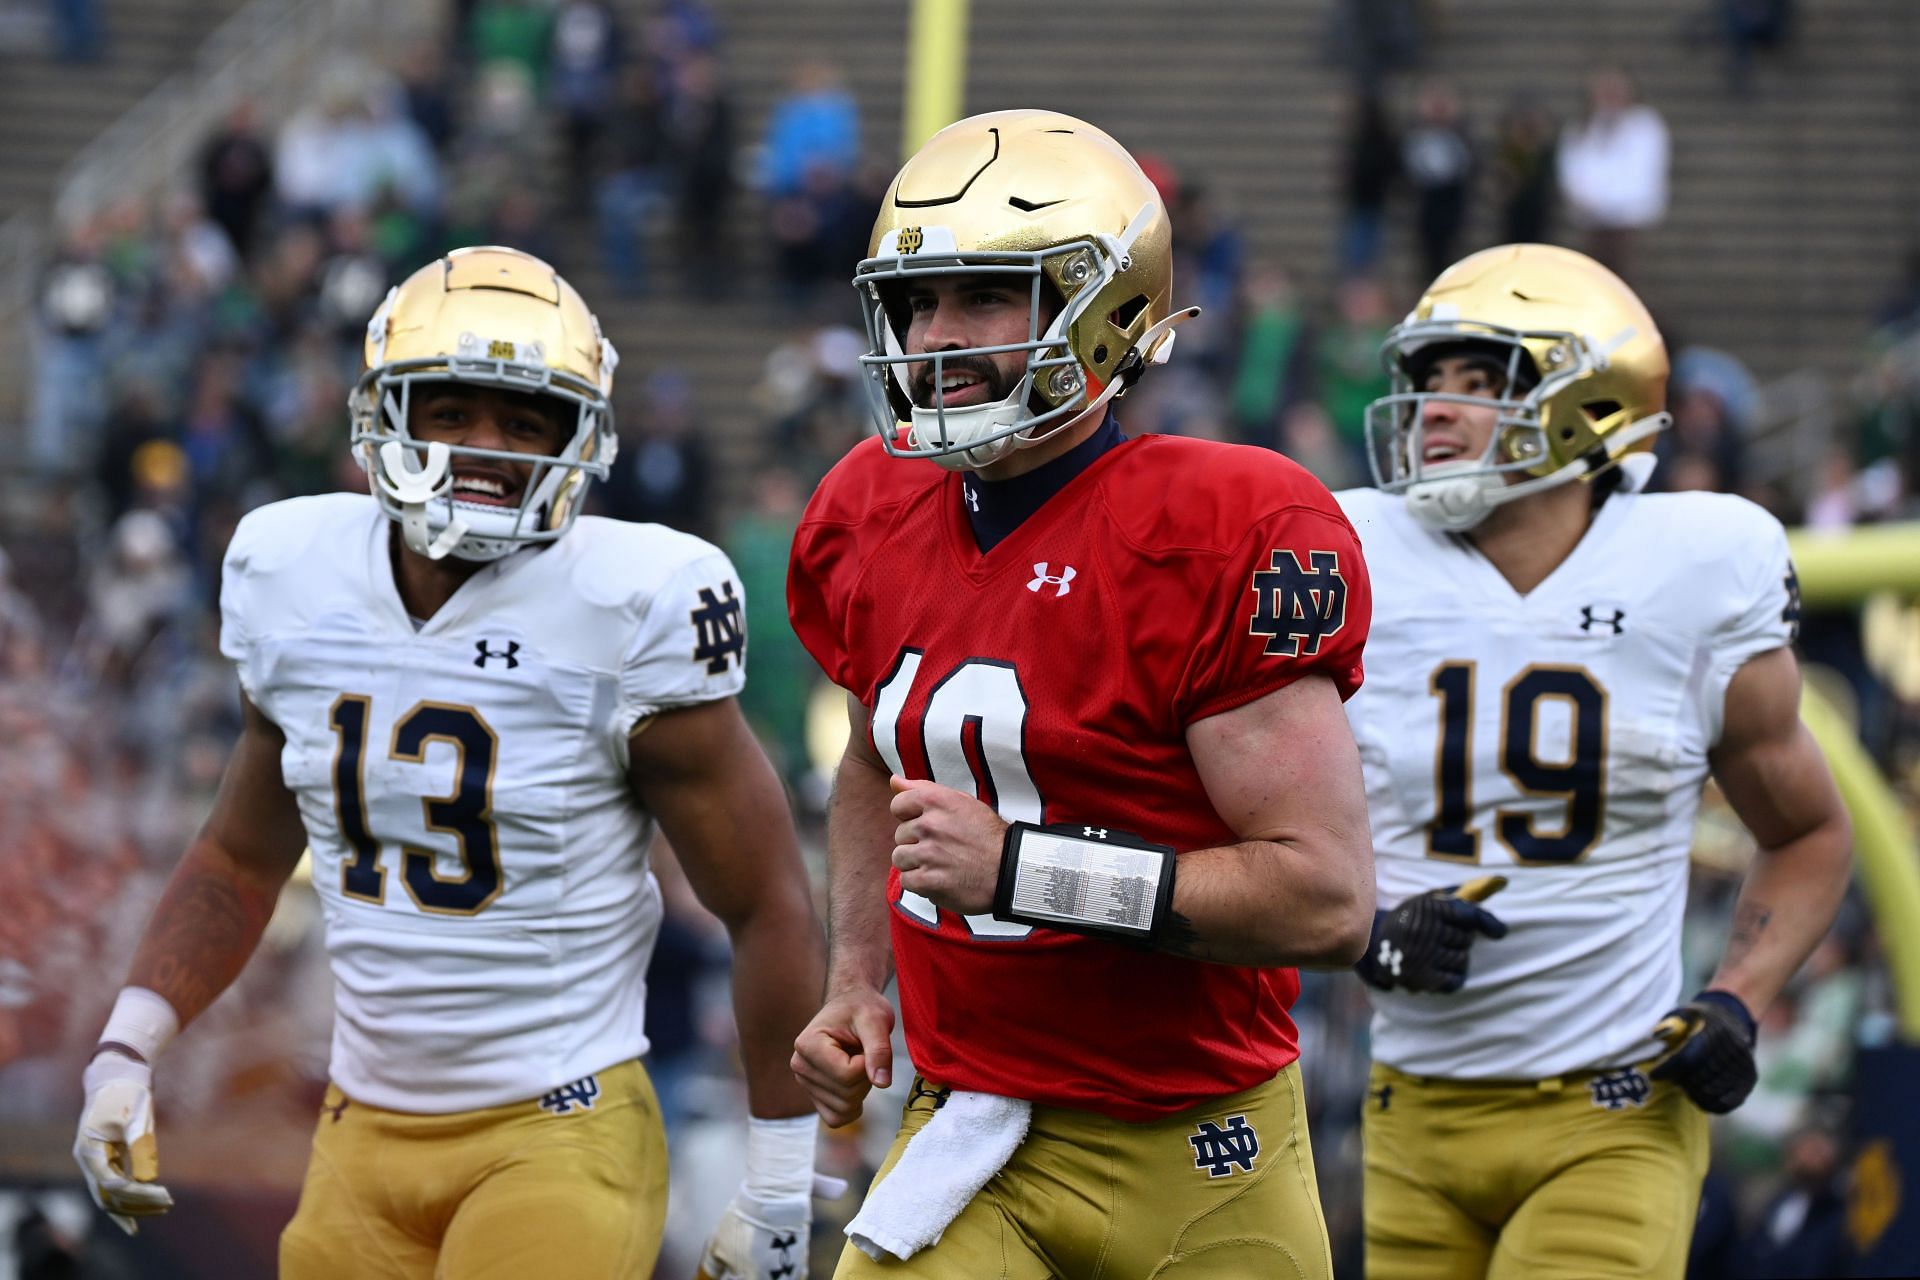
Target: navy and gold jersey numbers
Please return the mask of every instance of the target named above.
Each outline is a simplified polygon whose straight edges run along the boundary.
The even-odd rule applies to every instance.
[[[741,606],[731,579],[722,583],[720,592],[708,586],[698,590],[699,606],[690,611],[690,620],[696,632],[696,644],[691,657],[697,663],[705,663],[708,675],[720,675],[727,671],[731,662],[743,662],[745,645]]]
[[[492,817],[491,793],[498,754],[498,737],[474,707],[425,701],[417,704],[395,723],[389,758],[411,763],[425,763],[428,744],[439,741],[455,748],[454,786],[450,795],[421,798],[426,830],[454,836],[464,871],[456,877],[444,878],[435,870],[433,852],[403,844],[402,881],[421,911],[449,915],[476,915],[498,896],[504,886],[496,830]],[[344,694],[334,703],[328,720],[338,739],[333,771],[336,819],[352,857],[342,865],[342,893],[377,905],[384,901],[385,875],[379,842],[370,831],[364,789],[364,771],[371,698]]]
[[[1535,665],[1524,669],[1501,691],[1499,761],[1502,770],[1525,796],[1561,797],[1567,813],[1558,830],[1542,830],[1535,814],[1503,808],[1495,815],[1494,832],[1520,864],[1561,864],[1579,861],[1598,841],[1603,826],[1607,737],[1607,695],[1596,679],[1584,667]],[[1477,664],[1465,661],[1441,664],[1430,677],[1430,691],[1440,702],[1434,774],[1436,791],[1435,816],[1428,825],[1428,857],[1478,863],[1481,834],[1472,827],[1472,747]],[[1568,712],[1570,740],[1565,750],[1543,754],[1539,717],[1544,704],[1563,702]]]
[[[1275,549],[1270,554],[1269,567],[1253,571],[1250,588],[1256,598],[1254,612],[1249,621],[1249,635],[1265,638],[1264,655],[1291,657],[1318,654],[1323,640],[1337,634],[1345,624],[1347,591],[1336,551],[1308,551],[1305,565],[1292,549]]]

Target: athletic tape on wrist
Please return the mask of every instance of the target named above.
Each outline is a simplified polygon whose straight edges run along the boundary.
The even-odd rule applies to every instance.
[[[133,1050],[148,1063],[152,1063],[180,1029],[178,1014],[165,998],[146,988],[129,986],[121,990],[100,1039],[102,1043],[113,1042]]]
[[[749,1125],[745,1177],[742,1189],[748,1197],[769,1203],[806,1201],[811,1197],[819,1121],[813,1114],[796,1117],[775,1119],[750,1118]]]

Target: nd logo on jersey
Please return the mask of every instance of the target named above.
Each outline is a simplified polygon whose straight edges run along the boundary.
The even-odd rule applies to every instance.
[[[1309,568],[1302,565],[1297,554],[1289,549],[1272,550],[1269,569],[1254,571],[1250,588],[1256,596],[1256,610],[1249,623],[1250,635],[1268,637],[1263,652],[1268,656],[1316,655],[1324,638],[1337,634],[1345,621],[1346,585],[1339,569],[1337,551],[1309,551]]]
[[[728,671],[730,661],[743,661],[745,644],[740,603],[731,580],[723,582],[723,595],[717,595],[711,587],[699,588],[700,607],[690,611],[690,619],[697,632],[697,643],[692,655],[694,662],[705,662],[708,674],[717,675]]]

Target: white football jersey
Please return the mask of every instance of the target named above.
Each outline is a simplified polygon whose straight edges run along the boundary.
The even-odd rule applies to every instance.
[[[1505,939],[1475,938],[1465,990],[1447,995],[1371,991],[1375,1059],[1410,1073],[1456,1079],[1537,1079],[1650,1057],[1652,1026],[1681,998],[1680,934],[1694,821],[1730,678],[1747,659],[1791,643],[1798,621],[1798,595],[1782,526],[1750,501],[1720,494],[1615,494],[1601,506],[1584,538],[1547,580],[1523,597],[1465,538],[1431,531],[1412,517],[1401,499],[1372,489],[1336,495],[1358,531],[1372,580],[1374,605],[1363,689],[1346,705],[1365,769],[1380,908],[1487,873],[1506,875],[1510,884],[1485,905],[1512,927]]]
[[[277,502],[246,515],[225,554],[221,649],[237,664],[245,693],[286,735],[281,770],[305,820],[336,990],[331,1078],[351,1097],[383,1109],[441,1114],[527,1100],[645,1051],[645,975],[662,909],[646,858],[653,825],[626,780],[628,733],[655,712],[732,696],[743,686],[744,633],[740,579],[722,551],[665,527],[585,518],[547,548],[522,550],[482,568],[418,629],[403,608],[389,560],[390,523],[370,497],[344,494]]]

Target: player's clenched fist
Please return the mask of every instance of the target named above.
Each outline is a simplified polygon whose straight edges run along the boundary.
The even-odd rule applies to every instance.
[[[888,781],[894,793],[889,810],[898,823],[891,863],[901,874],[902,889],[930,899],[936,906],[964,915],[986,913],[992,909],[1007,826],[994,810],[972,796],[930,781],[906,779],[896,775]]]
[[[855,989],[830,998],[797,1038],[790,1068],[810,1093],[816,1111],[827,1124],[837,1128],[859,1117],[866,1094],[874,1087],[887,1088],[891,1080],[891,1038],[895,1011],[882,993],[869,987]]]

